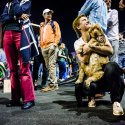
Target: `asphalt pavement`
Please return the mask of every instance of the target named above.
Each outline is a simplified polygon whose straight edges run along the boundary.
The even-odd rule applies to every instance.
[[[0,125],[125,125],[125,115],[120,117],[113,116],[112,111],[112,105],[110,101],[110,94],[108,93],[102,98],[100,98],[96,99],[97,105],[95,108],[88,108],[87,103],[87,99],[83,99],[84,105],[83,107],[77,107],[77,105],[74,94],[74,84],[75,78],[71,78],[66,81],[60,83],[59,90],[47,92],[45,93],[41,92],[39,88],[36,92],[35,90],[36,97],[35,106],[30,109],[26,110],[21,110],[21,108],[19,107],[6,107],[5,103],[6,104],[10,98],[10,93],[3,93],[1,88],[0,93]],[[125,112],[125,96],[123,96],[123,99],[121,103]]]

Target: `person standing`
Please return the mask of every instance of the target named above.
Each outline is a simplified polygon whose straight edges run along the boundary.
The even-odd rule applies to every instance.
[[[62,81],[66,80],[66,61],[68,57],[66,56],[65,49],[65,45],[66,44],[62,43],[61,44],[59,47],[58,56],[57,61],[59,68],[59,77],[60,81]]]
[[[107,5],[108,10],[108,14],[107,29],[106,34],[112,46],[114,51],[113,50],[113,55],[110,56],[110,61],[118,63],[118,55],[119,41],[119,24],[118,15],[118,11],[115,9],[111,9],[111,4],[112,0],[104,0]]]
[[[21,50],[20,49],[22,44],[26,44],[24,43],[26,42],[24,38],[22,38],[22,25],[20,22],[26,21],[29,20],[29,19],[31,4],[30,0],[20,0],[22,1],[16,0],[8,0],[8,1],[1,16],[1,20],[4,26],[4,30],[3,45],[4,50],[6,55],[7,61],[10,71],[11,89],[11,98],[10,102],[5,106],[9,107],[16,106],[21,106],[21,109],[28,109],[34,106],[35,104],[35,96],[34,92],[33,83],[30,70],[30,66],[29,59],[27,62],[23,62],[24,56],[28,56],[26,57],[30,56],[26,54],[24,55],[21,54]],[[21,102],[21,97],[23,102],[22,104]],[[18,66],[18,61],[19,63],[19,69]]]
[[[98,23],[103,30],[105,32],[107,28],[107,8],[105,2],[102,0],[86,0],[84,4],[81,8],[79,12],[78,11],[78,15],[84,14],[89,17],[90,24],[91,23]]]
[[[50,80],[51,81],[47,83],[49,84],[41,91],[45,92],[58,89],[57,78],[56,73],[56,69],[57,53],[57,48],[59,41],[60,43],[61,33],[60,28],[58,23],[57,22],[52,20],[52,15],[54,11],[47,8],[47,9],[44,10],[42,15],[43,15],[45,21],[40,23],[40,45],[42,53],[43,56],[45,61],[46,67],[47,68]]]

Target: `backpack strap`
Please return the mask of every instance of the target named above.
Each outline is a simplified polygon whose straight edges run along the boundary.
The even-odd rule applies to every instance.
[[[54,34],[55,34],[56,27],[55,27],[53,19],[50,24],[53,30]],[[62,43],[62,38],[61,36],[59,43]]]
[[[50,24],[52,28],[54,33],[55,33],[55,28],[56,28],[54,24],[54,23],[53,19]]]

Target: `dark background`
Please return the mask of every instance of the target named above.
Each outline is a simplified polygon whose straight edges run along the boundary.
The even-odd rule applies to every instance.
[[[75,17],[77,16],[78,12],[83,4],[84,4],[85,0],[74,0],[70,1],[66,0],[31,0],[32,2],[31,17],[31,21],[37,24],[40,24],[41,21],[45,21],[44,20],[42,16],[42,11],[47,8],[54,10],[53,19],[54,20],[56,20],[59,24],[61,29],[62,35],[62,39],[64,43],[65,43],[68,48],[70,52],[75,50],[73,46],[74,42],[77,38],[76,39],[76,35],[72,28],[72,23]],[[4,5],[5,5],[6,0],[0,0],[0,14],[2,13]],[[112,0],[112,8],[114,8],[118,9],[118,4],[119,0]]]

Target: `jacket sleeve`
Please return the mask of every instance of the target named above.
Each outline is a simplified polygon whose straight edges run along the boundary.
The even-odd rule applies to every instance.
[[[8,13],[8,8],[7,3],[3,11],[3,12],[0,17],[0,22],[4,23],[11,18],[9,14]]]
[[[59,44],[61,36],[61,33],[59,25],[55,20],[54,24],[56,29],[55,30],[55,43],[58,44]]]
[[[112,25],[114,25],[118,23],[118,11],[114,9],[111,11],[113,11],[112,14],[111,19],[113,23]]]
[[[31,2],[28,0],[24,0],[24,2],[20,3],[19,0],[13,0],[14,12],[15,15],[21,15],[21,14],[29,12],[31,7]]]
[[[93,6],[96,2],[95,1],[97,0],[86,0],[86,1],[82,7],[81,8],[79,12],[78,11],[78,15],[85,14],[87,16],[88,16],[93,7]]]

